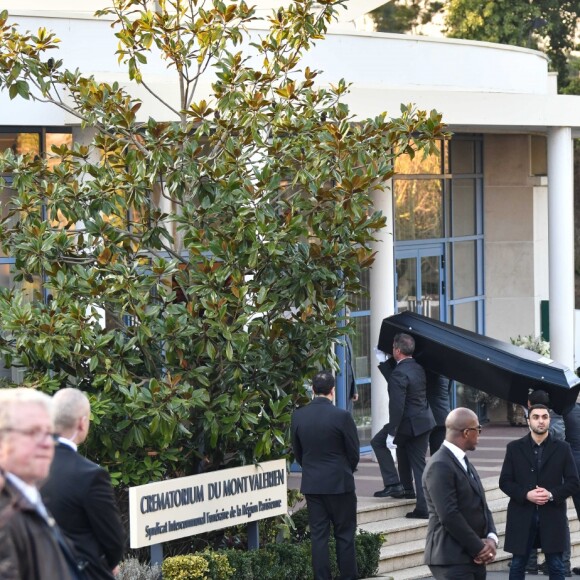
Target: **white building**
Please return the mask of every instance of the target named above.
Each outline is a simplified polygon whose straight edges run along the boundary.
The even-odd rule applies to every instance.
[[[372,419],[375,429],[385,421],[386,388],[372,357],[382,319],[398,310],[411,309],[502,340],[519,335],[541,334],[541,302],[549,300],[549,329],[553,358],[575,369],[573,191],[572,138],[580,136],[580,97],[557,95],[555,76],[548,71],[548,59],[538,51],[488,43],[357,31],[355,21],[382,2],[378,0],[356,0],[324,40],[306,55],[306,63],[324,71],[319,82],[332,83],[343,77],[354,85],[347,99],[352,111],[362,119],[387,110],[397,116],[401,103],[415,103],[419,109],[439,110],[455,136],[441,147],[441,157],[398,166],[400,174],[386,193],[376,194],[376,206],[386,214],[388,220],[369,279],[371,298],[354,313],[359,330],[354,352],[360,397],[354,411],[361,428]],[[62,40],[61,54],[66,66],[108,81],[118,80],[130,87],[115,57],[116,41],[106,20],[92,17],[103,2],[64,0],[5,0],[4,6],[22,29],[49,28]],[[55,107],[20,100],[10,101],[6,93],[0,93],[0,147],[9,147],[18,134],[37,134],[38,139],[59,138],[72,130],[73,138],[83,138],[75,119]],[[163,62],[147,65],[150,83],[170,100],[174,90]],[[143,89],[133,86],[130,90],[145,101],[140,113],[145,119],[156,106]],[[9,283],[9,258],[0,259],[0,283]],[[468,389],[459,388],[456,402],[473,406]],[[257,1],[264,10],[280,4],[275,0]],[[360,430],[363,442],[369,440],[370,430]]]

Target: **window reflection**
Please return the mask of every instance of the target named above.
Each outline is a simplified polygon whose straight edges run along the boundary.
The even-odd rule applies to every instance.
[[[457,304],[452,307],[453,324],[459,327],[473,332],[477,332],[476,320],[477,306],[477,302],[473,301],[474,302],[469,302]]]
[[[408,311],[417,312],[417,277],[416,258],[404,258],[396,260],[397,284],[397,312],[403,312]]]
[[[351,340],[353,353],[353,367],[356,379],[370,377],[370,316],[364,316],[352,317],[351,323],[355,329],[355,333]]]
[[[41,297],[41,285],[39,276],[34,276],[32,282],[23,281],[16,283],[13,276],[12,269],[13,264],[5,262],[0,264],[0,287],[13,288],[22,292],[25,299],[28,303],[34,300],[39,300]]]
[[[451,173],[458,174],[475,173],[475,142],[471,140],[452,139],[450,148],[451,168]]]
[[[436,145],[436,152],[426,156],[422,151],[417,152],[412,158],[407,154],[400,155],[396,158],[394,167],[397,174],[405,175],[428,174],[439,174],[449,172],[446,166],[447,156],[446,152],[448,146],[447,142],[438,141]],[[411,144],[413,147],[413,142],[411,139]]]
[[[418,240],[443,237],[443,180],[395,180],[394,185],[395,209],[395,225],[396,237],[397,241],[412,240]]]
[[[371,388],[370,369],[371,359],[370,330],[370,298],[368,293],[370,286],[370,269],[364,269],[360,274],[362,286],[367,291],[358,296],[349,295],[350,309],[350,323],[354,328],[354,332],[351,336],[352,356],[352,365],[357,385],[358,399],[351,407],[353,418],[357,427],[361,447],[369,444],[372,435],[371,430]]]
[[[51,169],[61,161],[61,157],[57,155],[52,151],[52,147],[55,146],[59,147],[65,144],[68,148],[72,148],[72,133],[47,133],[46,135],[45,148],[48,166]]]
[[[352,305],[351,307],[351,311],[362,311],[370,309],[370,297],[369,293],[370,283],[370,269],[364,269],[360,274],[361,285],[365,290],[364,294],[359,295],[355,296],[353,295],[349,295],[349,301]]]
[[[10,149],[17,155],[23,155],[29,153],[35,155],[40,155],[40,137],[39,133],[33,133],[15,132],[13,133],[0,133],[0,151],[5,151]]]
[[[467,241],[465,242],[456,242],[452,244],[453,264],[453,299],[458,299],[465,298],[476,295],[476,241]]]
[[[452,236],[457,237],[477,234],[476,227],[476,202],[475,179],[454,179],[452,185],[453,202],[452,215]]]
[[[10,149],[17,155],[29,154],[38,155],[46,155],[48,170],[52,170],[57,164],[61,162],[61,157],[57,155],[52,151],[52,147],[66,145],[70,148],[73,143],[73,137],[71,132],[52,132],[48,131],[43,134],[40,130],[35,132],[0,132],[0,153]],[[70,225],[67,220],[59,210],[48,216],[52,227],[57,228],[62,228]],[[0,200],[2,203],[2,212],[5,217],[6,214],[6,208],[13,193],[9,186],[0,191]],[[44,134],[44,140],[41,144],[41,138]],[[7,182],[10,183],[9,177]]]
[[[452,307],[452,319],[454,325],[477,333],[477,302],[468,302],[466,303],[457,304]],[[456,406],[467,407],[477,413],[477,404],[481,391],[463,383],[456,382]]]

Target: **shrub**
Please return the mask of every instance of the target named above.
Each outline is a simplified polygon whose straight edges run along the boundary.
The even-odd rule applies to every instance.
[[[262,580],[261,577],[256,575],[263,569],[267,570],[273,567],[273,561],[272,554],[267,553],[265,549],[251,551],[233,550],[228,550],[224,552],[228,559],[229,563],[234,570],[232,576],[232,580]],[[267,580],[270,576],[266,574],[262,579]]]
[[[196,580],[200,579],[215,580],[227,580],[231,578],[234,570],[229,564],[227,556],[222,553],[214,552],[210,550],[206,550],[200,553],[166,558],[163,564],[163,576],[165,580]]]
[[[165,559],[162,567],[164,580],[209,580],[209,565],[206,559],[198,554],[193,555],[176,556]]]
[[[229,550],[225,552],[230,564],[234,570],[232,580],[312,580],[311,557],[311,546],[310,539],[299,543],[293,543],[271,544],[262,549],[253,551],[245,551]],[[377,574],[380,556],[380,549],[384,539],[383,535],[361,531],[355,538],[359,578],[368,578]],[[336,550],[334,540],[331,536],[329,548],[330,552],[331,570],[334,577],[338,576],[338,569],[336,561]]]
[[[291,532],[291,538],[294,543],[301,542],[310,537],[310,534],[308,518],[308,511],[305,507],[293,513],[291,517],[295,528]]]
[[[297,543],[286,543],[270,544],[261,549],[252,551],[231,549],[220,551],[207,550],[191,555],[167,557],[163,564],[163,580],[312,580],[311,549],[310,539]],[[377,575],[380,556],[380,549],[384,539],[383,535],[361,531],[355,537],[356,552],[359,578],[368,578]],[[120,573],[116,580],[160,580],[160,571],[158,566],[152,568],[142,565],[136,560],[128,560],[122,563]],[[338,577],[335,543],[331,533],[329,548],[332,576]]]
[[[359,578],[369,578],[377,575],[378,571],[380,556],[380,550],[385,538],[382,534],[371,533],[360,530],[355,539]]]
[[[209,550],[205,550],[200,555],[207,561],[209,577],[212,580],[227,580],[231,578],[234,571],[230,565],[227,556],[224,554]]]
[[[119,572],[115,580],[161,580],[161,567],[157,564],[152,566],[140,563],[136,558],[131,558],[122,562],[119,567]]]

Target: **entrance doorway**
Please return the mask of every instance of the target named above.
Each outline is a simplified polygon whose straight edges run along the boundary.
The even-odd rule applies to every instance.
[[[444,246],[441,242],[436,244],[424,244],[420,246],[396,250],[396,276],[395,280],[396,312],[412,311],[437,320],[445,321],[446,313],[445,301]]]

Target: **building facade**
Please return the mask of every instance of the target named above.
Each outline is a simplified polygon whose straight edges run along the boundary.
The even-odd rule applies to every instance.
[[[550,337],[553,358],[575,369],[573,192],[572,139],[580,135],[580,97],[557,95],[555,76],[549,72],[546,56],[530,49],[478,42],[357,31],[356,19],[381,2],[361,0],[344,12],[327,37],[306,54],[304,65],[324,71],[318,78],[321,84],[332,84],[343,78],[353,84],[346,100],[355,116],[365,118],[386,111],[398,115],[401,103],[415,103],[419,109],[440,111],[454,136],[439,145],[440,155],[399,161],[396,175],[386,190],[374,193],[375,206],[387,216],[387,224],[376,243],[377,258],[371,270],[365,274],[370,297],[359,298],[351,316],[357,330],[352,355],[360,398],[353,410],[364,445],[387,418],[387,388],[375,364],[372,349],[377,343],[381,320],[397,311],[412,310],[504,341],[518,335],[541,334],[540,302],[549,301]],[[81,4],[67,0],[54,0],[48,10],[39,0],[7,0],[7,9],[20,28],[34,30],[42,26],[55,31],[62,42],[61,55],[66,65],[107,81],[117,80],[143,101],[142,118],[155,113],[155,103],[141,87],[130,84],[117,62],[115,39],[106,20],[92,16],[103,3],[88,0]],[[40,103],[11,99],[0,91],[0,149],[49,151],[52,142],[86,139],[76,120],[62,110]],[[170,101],[176,88],[161,61],[147,65],[152,87]],[[476,407],[477,395],[468,386],[457,385],[453,403]],[[11,256],[0,256],[0,283],[9,285]],[[346,405],[345,383],[340,383],[338,403]],[[278,3],[264,0],[257,5],[268,10]]]

